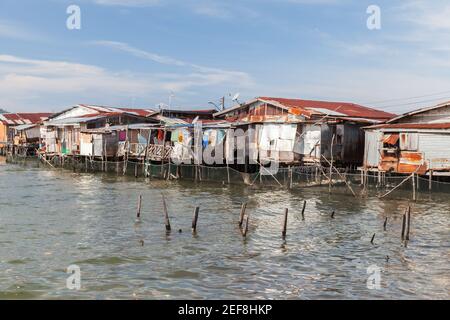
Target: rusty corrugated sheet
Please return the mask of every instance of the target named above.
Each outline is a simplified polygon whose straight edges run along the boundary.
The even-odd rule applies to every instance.
[[[427,166],[424,160],[423,155],[421,152],[403,151],[400,153],[400,157],[398,165],[398,170],[397,168],[398,173],[405,173],[407,174],[415,172],[419,174],[425,174],[427,171]]]
[[[370,128],[379,129],[450,129],[450,123],[400,123],[398,124],[383,124],[371,126]]]
[[[391,145],[396,145],[399,139],[399,134],[389,134],[384,136],[383,143],[385,143]]]
[[[351,117],[360,117],[374,119],[382,119],[387,120],[393,118],[396,114],[389,113],[379,110],[362,106],[357,104],[344,102],[315,101],[313,100],[291,99],[284,98],[267,97],[258,97],[265,101],[275,101],[291,109],[297,108],[314,113],[314,108],[325,109],[331,111],[337,111],[341,113]],[[324,112],[317,112],[321,114]]]

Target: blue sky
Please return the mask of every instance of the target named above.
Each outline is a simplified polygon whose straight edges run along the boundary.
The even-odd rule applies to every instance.
[[[12,111],[57,111],[77,103],[154,108],[160,103],[168,104],[171,95],[171,106],[182,108],[208,108],[208,101],[218,101],[221,96],[227,96],[227,106],[232,105],[230,95],[240,91],[242,101],[258,96],[273,96],[355,102],[398,113],[450,99],[450,5],[449,1],[350,0],[137,0],[2,0],[0,4],[0,107]],[[81,8],[81,30],[66,29],[67,7],[73,3]],[[368,6],[373,4],[381,7],[381,30],[369,30],[366,25]]]

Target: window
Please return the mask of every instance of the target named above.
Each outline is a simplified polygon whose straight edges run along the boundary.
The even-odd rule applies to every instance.
[[[401,133],[400,136],[400,150],[407,151],[417,151],[418,149],[418,133]]]

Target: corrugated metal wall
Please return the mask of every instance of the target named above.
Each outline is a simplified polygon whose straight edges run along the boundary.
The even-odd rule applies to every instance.
[[[343,145],[342,160],[344,163],[361,165],[363,161],[364,155],[364,132],[361,128],[361,125],[350,124],[346,123],[343,127],[344,130],[341,134],[338,126],[337,135],[342,134],[343,138]]]
[[[368,167],[377,167],[380,163],[381,158],[380,153],[382,146],[381,140],[382,134],[380,131],[365,131],[365,142],[364,161],[364,165]]]
[[[310,156],[314,158],[320,159],[321,151],[321,125],[312,125],[308,124],[304,126],[303,152],[303,154],[308,157]]]
[[[450,168],[450,134],[432,133],[419,133],[419,151],[424,153],[424,159],[429,163],[430,169],[435,169]]]

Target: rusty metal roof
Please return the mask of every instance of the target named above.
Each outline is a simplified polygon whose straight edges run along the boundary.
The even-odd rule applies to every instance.
[[[216,113],[215,116],[220,116],[225,114],[248,106],[249,105],[258,101],[264,102],[285,110],[291,114],[304,116],[309,118],[315,115],[346,118],[350,116],[354,120],[361,118],[361,119],[368,120],[385,121],[396,116],[395,114],[390,113],[352,103],[309,100],[268,97],[258,97],[244,104],[234,106],[234,107]]]
[[[395,117],[386,122],[388,123],[392,123],[404,118],[410,116],[426,112],[430,111],[444,107],[450,106],[450,101],[446,101],[448,102],[441,103],[430,107],[427,107],[419,109],[409,112],[403,114]]]
[[[371,108],[352,103],[344,102],[319,101],[313,100],[292,99],[268,97],[260,97],[259,99],[270,102],[271,101],[275,101],[289,108],[308,110],[312,114],[318,114],[334,116],[344,116],[361,118],[372,119],[382,119],[387,120],[397,116],[394,114]]]
[[[40,123],[45,120],[50,116],[51,116],[51,113],[6,113],[4,114],[0,114],[0,122],[6,125],[11,125],[13,126],[27,124],[35,124]]]
[[[394,124],[384,123],[386,124],[381,124],[368,127],[366,128],[373,129],[450,129],[450,123],[402,123]]]

